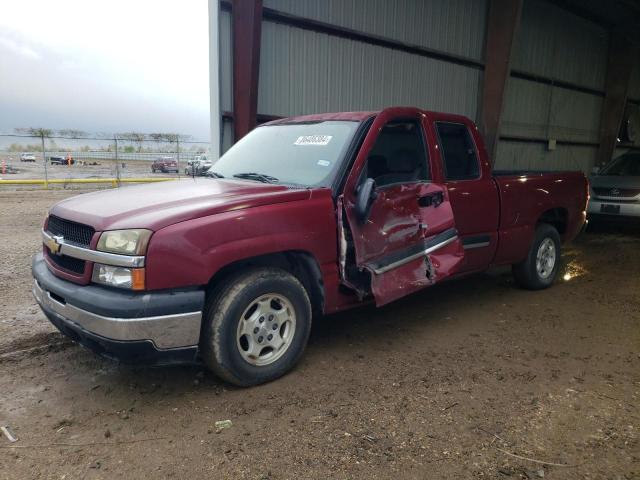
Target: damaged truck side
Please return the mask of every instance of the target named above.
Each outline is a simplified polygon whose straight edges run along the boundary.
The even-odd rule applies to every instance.
[[[34,296],[46,315],[62,332],[97,353],[129,363],[163,364],[202,361],[226,381],[246,387],[282,376],[298,362],[306,346],[313,315],[333,313],[370,302],[380,306],[437,283],[484,270],[493,265],[510,264],[517,283],[528,290],[550,287],[559,268],[561,245],[575,237],[584,225],[588,193],[587,179],[581,172],[492,172],[483,141],[474,123],[462,116],[398,107],[376,112],[357,112],[315,115],[278,120],[255,129],[235,145],[209,170],[206,177],[92,193],[64,200],[51,208],[43,227],[43,251],[33,258]]]

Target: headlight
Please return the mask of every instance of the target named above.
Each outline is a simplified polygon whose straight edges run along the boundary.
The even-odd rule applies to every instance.
[[[92,279],[93,282],[114,287],[136,290],[144,290],[145,286],[145,268],[129,268],[98,264],[94,264]]]
[[[147,245],[152,233],[150,230],[140,229],[133,229],[129,230],[116,230],[103,232],[100,237],[97,246],[97,250],[105,252],[128,255],[143,255],[146,251]]]

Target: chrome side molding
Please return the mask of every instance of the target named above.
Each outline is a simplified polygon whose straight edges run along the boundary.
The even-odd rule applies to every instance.
[[[429,254],[457,240],[459,236],[455,235],[425,249],[419,251],[412,255],[405,257],[394,262],[386,265],[375,268],[373,270],[375,274],[381,274],[387,272],[419,258],[424,257]]]

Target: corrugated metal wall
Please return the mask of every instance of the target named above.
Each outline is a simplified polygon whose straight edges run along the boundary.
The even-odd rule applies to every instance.
[[[508,136],[516,136],[534,138],[551,138],[572,141],[593,142],[597,144],[601,110],[603,98],[592,94],[569,90],[564,88],[547,85],[518,78],[510,78],[505,99],[505,105],[503,115],[502,134]]]
[[[480,69],[325,34],[264,19],[262,33],[258,109],[259,114],[285,116],[330,111],[378,109],[393,105],[413,105],[429,109],[460,113],[477,120],[484,73]],[[588,169],[595,156],[603,97],[599,95],[556,86],[558,81],[597,91],[604,90],[609,37],[605,29],[565,11],[545,0],[525,0],[520,27],[514,48],[512,67],[516,72],[547,78],[541,82],[515,77],[509,79],[505,102],[501,135],[510,139],[500,141],[496,157],[496,168],[521,169]],[[265,8],[483,62],[488,8],[487,0],[263,0]],[[222,109],[232,112],[231,15],[221,11]],[[640,98],[640,69],[636,70],[629,97]],[[230,146],[231,122],[225,122],[224,147]],[[559,143],[555,150],[547,151],[545,139],[556,139]],[[514,141],[518,137],[539,142]],[[551,78],[556,85],[546,84]]]
[[[512,62],[512,68],[597,89],[603,89],[606,73],[606,64],[609,38],[605,29],[549,3],[543,0],[526,0],[523,6],[521,24],[516,40]]]
[[[264,0],[264,6],[296,15],[400,41],[479,60],[483,58],[484,39],[486,24],[487,5],[486,0],[321,0]]]
[[[548,151],[546,145],[538,143],[515,142],[502,140],[499,144],[497,158],[500,162],[495,165],[495,169],[506,170],[581,170],[586,172],[595,163],[597,148],[586,146],[557,145],[555,150]]]
[[[286,116],[318,112],[379,109],[394,105],[414,105],[429,109],[457,112],[476,118],[482,72],[477,69],[289,26],[265,21],[262,34],[258,111],[265,114]],[[478,0],[433,1],[409,0],[391,2],[384,0],[331,0],[319,2],[312,0],[266,0],[263,6],[303,17],[321,21],[396,40],[481,60],[486,18],[486,3]]]
[[[636,101],[640,101],[640,58],[635,65],[633,70],[628,93],[628,97]]]
[[[544,1],[528,0],[524,3],[520,27],[514,48],[512,63],[513,70],[537,75],[591,89],[603,90],[606,73],[608,46],[608,33],[605,29]],[[501,135],[511,137],[522,137],[544,139],[555,139],[559,141],[597,143],[603,97],[592,94],[518,78],[509,79],[505,102]],[[559,145],[556,150],[549,151],[540,143],[516,143],[512,141],[500,143],[495,164],[497,168],[522,169],[559,169],[568,168],[588,171],[597,151],[597,146],[575,146]]]
[[[481,70],[319,33],[264,21],[262,37],[258,109],[260,113],[285,116],[319,112],[358,110],[373,110],[395,105],[413,105],[429,109],[456,112],[476,118],[481,76]]]

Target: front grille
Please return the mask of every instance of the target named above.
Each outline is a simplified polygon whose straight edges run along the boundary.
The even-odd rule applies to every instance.
[[[62,236],[66,242],[70,242],[82,246],[88,247],[95,232],[95,231],[92,227],[82,224],[67,220],[51,215],[48,220],[47,229],[48,232],[55,236]]]
[[[640,192],[640,189],[629,189],[610,187],[592,187],[595,194],[599,196],[628,198],[637,196]]]
[[[48,250],[48,258],[57,266],[65,270],[79,274],[83,274],[85,269],[85,261],[80,259],[64,255],[60,255],[52,254]]]

